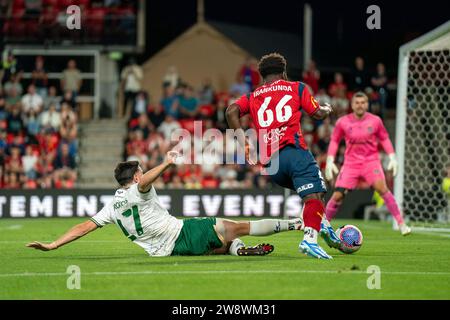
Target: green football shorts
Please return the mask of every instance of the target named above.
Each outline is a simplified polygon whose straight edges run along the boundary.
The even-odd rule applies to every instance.
[[[192,218],[183,220],[183,226],[179,235],[175,243],[175,246],[172,252],[172,255],[202,255],[210,253],[214,249],[222,247],[224,245],[216,233],[214,226],[216,223],[216,217],[208,217],[206,218]]]

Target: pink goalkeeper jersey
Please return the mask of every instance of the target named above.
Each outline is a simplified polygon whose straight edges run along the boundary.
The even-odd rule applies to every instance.
[[[382,122],[381,118],[367,111],[361,119],[356,118],[353,113],[339,118],[333,131],[328,151],[328,156],[335,156],[341,139],[345,137],[346,148],[344,162],[347,165],[360,164],[371,161],[379,160],[378,145],[380,143],[387,154],[393,154],[394,150],[387,131]]]

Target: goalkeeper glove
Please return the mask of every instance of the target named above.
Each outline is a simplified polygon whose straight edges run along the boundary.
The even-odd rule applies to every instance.
[[[334,163],[334,157],[332,156],[328,156],[326,161],[325,176],[328,181],[331,181],[334,177],[334,175],[338,174],[339,171],[337,167]]]
[[[398,166],[398,162],[397,162],[395,154],[394,153],[389,155],[389,163],[387,168],[388,170],[392,170],[393,176],[395,177],[397,173]]]

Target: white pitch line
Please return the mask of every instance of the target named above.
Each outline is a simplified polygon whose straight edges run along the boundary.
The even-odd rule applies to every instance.
[[[185,275],[194,274],[215,274],[219,273],[224,274],[246,274],[250,273],[257,274],[268,273],[272,274],[275,273],[284,274],[289,273],[294,274],[298,273],[299,274],[368,274],[364,271],[354,271],[346,270],[342,271],[326,270],[210,270],[208,271],[145,271],[101,272],[81,272],[82,275],[94,276],[115,275],[170,275],[181,274]],[[37,277],[42,276],[46,277],[51,276],[67,276],[69,273],[12,273],[8,274],[0,274],[0,278],[15,277]],[[430,272],[386,271],[382,271],[381,274],[398,275],[421,275],[428,276],[443,275],[450,276],[450,272]]]

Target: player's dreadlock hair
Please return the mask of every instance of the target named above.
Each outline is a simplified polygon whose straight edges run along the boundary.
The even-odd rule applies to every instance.
[[[116,167],[114,171],[115,177],[118,183],[122,186],[124,186],[132,181],[134,175],[137,171],[139,167],[139,162],[137,161],[128,161],[124,162],[120,162]]]
[[[259,62],[258,67],[260,73],[263,78],[267,77],[268,75],[277,74],[282,74],[286,72],[286,67],[287,63],[286,60],[281,54],[277,53],[271,53],[266,55],[265,55],[261,58]]]

